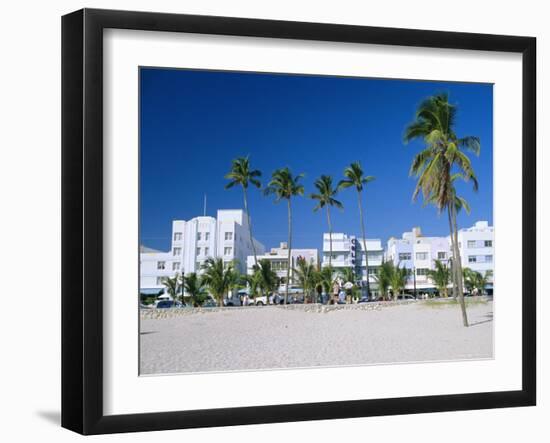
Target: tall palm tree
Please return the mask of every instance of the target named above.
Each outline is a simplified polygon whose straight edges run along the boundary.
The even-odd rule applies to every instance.
[[[448,291],[447,287],[451,279],[451,271],[446,264],[439,260],[435,260],[435,269],[428,271],[428,276],[433,282],[437,288],[440,294],[441,294],[445,297],[448,297]]]
[[[407,143],[416,139],[421,139],[425,144],[424,149],[414,157],[409,174],[419,177],[413,195],[413,201],[421,192],[425,200],[431,200],[440,212],[447,209],[450,226],[451,243],[453,251],[453,261],[457,278],[455,282],[458,292],[464,326],[468,326],[468,320],[463,296],[460,252],[458,246],[457,209],[455,203],[455,195],[452,181],[453,169],[457,169],[464,176],[467,181],[472,181],[474,190],[477,190],[478,183],[469,158],[463,151],[468,150],[479,156],[480,142],[478,137],[470,136],[458,138],[454,130],[457,110],[456,106],[449,103],[447,94],[441,93],[425,99],[418,107],[415,119],[405,130],[404,141]]]
[[[312,292],[315,288],[316,282],[316,268],[314,264],[308,262],[303,258],[299,258],[297,261],[297,265],[293,272],[304,291],[304,302],[308,303],[307,302],[308,298],[312,299]]]
[[[210,292],[218,302],[218,306],[223,307],[223,301],[229,290],[230,290],[238,283],[238,274],[235,269],[233,262],[226,263],[220,258],[207,258],[201,268],[203,272],[201,276],[204,283],[208,288]]]
[[[368,266],[368,253],[366,239],[364,217],[363,213],[362,198],[361,198],[364,187],[370,182],[376,179],[374,176],[364,176],[363,170],[359,162],[352,162],[344,171],[345,179],[340,181],[338,185],[339,190],[351,187],[355,187],[357,192],[359,213],[361,229],[363,241],[363,249],[365,257],[367,290],[367,296],[370,297],[370,281]]]
[[[468,178],[462,173],[454,173],[451,177],[451,183],[449,187],[449,192],[450,196],[447,205],[448,206],[450,202],[454,202],[454,208],[457,214],[463,209],[468,214],[470,214],[471,210],[469,203],[462,197],[458,196],[456,192],[455,181],[460,178],[468,182]],[[462,273],[459,269],[459,267],[454,260],[450,260],[451,271],[451,275],[453,283],[453,296],[456,300],[458,297],[459,286],[462,291],[462,283],[463,279],[461,277]],[[433,194],[424,202],[434,204],[437,208],[438,204],[438,195]],[[451,216],[452,211],[448,210],[447,213],[450,232],[454,232],[453,220]],[[451,234],[451,247],[454,256],[455,250],[454,246],[455,242],[454,234]]]
[[[276,169],[272,174],[271,179],[264,191],[264,195],[274,195],[276,204],[282,200],[287,200],[288,218],[288,260],[286,280],[286,285],[284,303],[287,304],[288,300],[289,287],[290,283],[290,269],[292,265],[291,261],[292,239],[292,216],[291,201],[292,197],[304,195],[304,187],[298,182],[303,178],[304,174],[293,175],[289,168]]]
[[[204,282],[201,277],[194,273],[188,273],[183,283],[183,287],[185,292],[185,296],[189,298],[194,307],[200,306],[205,302],[208,297]]]
[[[176,300],[177,295],[180,289],[179,280],[179,274],[177,274],[173,277],[164,277],[162,280],[162,284],[165,286],[166,290],[173,300]]]
[[[249,208],[248,205],[247,191],[249,184],[250,184],[260,189],[261,183],[258,179],[261,175],[261,171],[257,170],[251,169],[249,159],[248,157],[240,157],[233,160],[230,172],[225,175],[226,179],[231,180],[226,184],[225,189],[229,189],[236,185],[240,185],[243,190],[244,207],[247,217],[249,236],[249,240],[252,247],[255,263],[256,268],[258,263],[255,243],[253,239]]]
[[[313,210],[318,211],[319,209],[326,208],[327,221],[329,230],[329,246],[330,244],[329,266],[332,266],[332,226],[330,214],[330,207],[336,207],[340,209],[344,209],[342,203],[334,198],[338,191],[338,187],[333,187],[332,177],[327,175],[323,175],[315,181],[314,185],[319,192],[311,194],[310,197],[318,202]]]

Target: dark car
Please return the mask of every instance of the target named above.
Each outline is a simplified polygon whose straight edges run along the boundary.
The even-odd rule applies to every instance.
[[[156,308],[161,309],[163,309],[175,307],[175,302],[172,300],[160,300],[162,301],[158,301],[156,305]]]

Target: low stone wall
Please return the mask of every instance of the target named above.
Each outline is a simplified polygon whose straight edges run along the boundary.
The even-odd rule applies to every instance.
[[[355,304],[330,305],[312,304],[299,304],[256,306],[224,307],[194,308],[169,308],[165,309],[147,308],[140,309],[140,319],[159,319],[190,315],[207,314],[215,312],[240,310],[249,311],[274,309],[315,313],[322,313],[326,314],[332,312],[344,310],[365,311],[380,310],[385,308],[416,303],[422,303],[422,301],[410,301],[398,301],[374,302]]]

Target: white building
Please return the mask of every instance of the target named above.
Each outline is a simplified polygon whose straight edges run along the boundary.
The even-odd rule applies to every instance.
[[[367,278],[366,257],[363,251],[364,247],[363,239],[342,233],[332,233],[332,255],[331,266],[337,271],[346,268],[352,268],[355,272],[358,281],[366,282]],[[383,260],[384,252],[381,240],[377,239],[366,239],[369,269],[368,272],[371,291],[376,295],[377,282],[375,276]],[[323,233],[323,248],[322,267],[329,266],[329,260],[331,247],[329,233]]]
[[[144,247],[140,253],[140,288],[151,290],[163,287],[162,278],[169,276],[173,277],[177,273],[200,273],[200,269],[205,260],[210,257],[217,258],[223,258],[224,262],[236,261],[236,268],[244,274],[248,255],[254,254],[250,241],[246,214],[241,210],[217,210],[217,218],[206,216],[199,216],[187,221],[177,220],[172,221],[171,248],[169,252],[159,252]],[[261,243],[253,239],[256,249],[256,253],[260,255],[264,254],[265,248]]]
[[[276,273],[282,284],[285,283],[288,264],[288,247],[286,242],[282,242],[278,248],[272,248],[269,253],[257,256],[258,261],[265,259],[269,261],[271,265],[271,269]],[[295,249],[293,248],[291,252],[291,262],[290,275],[291,283],[293,280],[293,269],[297,266],[297,262],[299,259],[303,259],[308,263],[317,266],[318,262],[318,249]],[[249,255],[247,259],[247,272],[249,275],[253,273],[253,267],[255,263],[253,255]]]
[[[435,259],[447,264],[451,255],[449,239],[446,237],[423,237],[420,227],[415,227],[409,232],[402,233],[402,238],[398,239],[393,237],[388,240],[386,254],[386,259],[391,261],[396,265],[409,269],[410,273],[405,289],[410,290],[414,290],[415,286],[418,291],[427,290],[433,291],[435,287],[432,281],[428,277],[428,271],[435,268]]]
[[[490,226],[487,221],[478,221],[471,227],[458,230],[458,243],[460,252],[462,267],[466,267],[483,274],[490,270],[494,271],[494,228]]]
[[[417,291],[421,292],[425,290],[433,291],[436,287],[427,274],[428,270],[435,268],[435,260],[439,260],[447,264],[452,257],[450,236],[444,237],[423,237],[420,227],[415,227],[409,232],[403,233],[402,238],[398,239],[393,237],[388,240],[386,252],[386,259],[391,261],[395,264],[410,270],[410,275],[405,289],[412,291],[416,287]],[[459,230],[458,235],[462,266],[470,268],[483,274],[488,270],[493,270],[493,248],[494,236],[493,227],[490,227],[486,221],[478,221],[473,227]]]

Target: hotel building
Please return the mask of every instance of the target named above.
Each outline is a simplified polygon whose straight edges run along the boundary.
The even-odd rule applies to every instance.
[[[246,272],[247,257],[254,254],[250,240],[246,215],[243,210],[217,210],[217,218],[206,216],[199,216],[187,221],[181,220],[172,221],[171,248],[168,252],[157,251],[142,246],[140,253],[140,290],[156,291],[163,288],[162,280],[166,277],[172,277],[177,273],[200,273],[202,265],[207,258],[223,258],[224,262],[236,261],[236,268],[242,273]],[[265,248],[261,243],[253,239],[257,254],[262,256],[265,252]]]
[[[415,287],[418,292],[435,292],[435,286],[428,276],[428,271],[435,268],[435,260],[439,260],[447,264],[452,257],[450,236],[444,237],[423,237],[420,227],[415,227],[411,231],[402,234],[402,238],[398,239],[393,237],[388,240],[386,251],[386,260],[391,260],[394,264],[411,270],[405,290],[413,291]],[[479,221],[472,227],[459,230],[458,237],[462,268],[468,267],[483,274],[489,270],[493,271],[493,259],[494,229],[485,221]],[[492,286],[486,289],[492,290]]]
[[[278,248],[272,248],[269,253],[257,256],[258,261],[263,260],[268,260],[271,265],[271,269],[276,273],[282,284],[285,284],[288,264],[288,247],[286,242],[282,242]],[[318,262],[318,249],[295,249],[293,248],[291,252],[291,261],[290,276],[291,284],[293,281],[293,271],[296,266],[299,259],[303,259],[308,263],[317,266]],[[247,259],[247,272],[249,275],[253,273],[253,267],[255,263],[253,255],[249,255]]]
[[[345,268],[352,268],[355,272],[356,277],[358,281],[366,282],[368,273],[371,292],[376,295],[377,284],[375,276],[383,260],[384,252],[381,240],[377,239],[366,239],[368,258],[368,272],[366,268],[366,256],[364,252],[364,246],[363,239],[342,233],[332,233],[332,257],[331,264],[336,272]],[[323,246],[322,267],[329,266],[330,249],[330,237],[329,233],[323,233]]]

